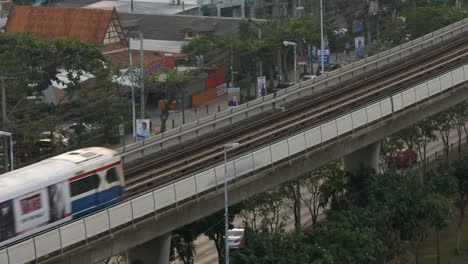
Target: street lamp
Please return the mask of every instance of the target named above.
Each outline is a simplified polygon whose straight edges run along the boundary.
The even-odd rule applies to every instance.
[[[320,17],[321,35],[321,72],[323,75],[324,71],[324,49],[323,32],[323,0],[320,0]]]
[[[298,83],[297,82],[297,66],[296,49],[297,43],[288,41],[283,41],[283,45],[286,47],[289,46],[293,46],[294,50],[294,84]]]
[[[228,201],[227,184],[228,180],[227,173],[227,151],[230,149],[238,147],[240,144],[235,142],[233,143],[229,143],[224,145],[224,165],[225,169],[224,184],[224,189],[225,217],[225,264],[229,264],[229,256],[228,237],[228,222],[229,224],[228,215]]]
[[[137,141],[136,140],[136,118],[135,101],[135,97],[134,80],[133,63],[131,46],[131,42],[129,39],[129,56],[130,76],[130,82],[132,98],[132,118],[133,138],[133,142]]]
[[[12,133],[8,132],[0,131],[0,136],[4,137],[5,136],[10,137],[10,157],[11,171],[15,170],[14,169],[13,151],[13,144],[12,137]],[[5,156],[6,154],[4,151],[3,155]],[[6,148],[6,145],[5,146]],[[5,149],[4,150],[5,152]]]
[[[144,63],[144,56],[143,37],[143,33],[139,31],[132,31],[127,33],[127,36],[138,33],[138,34],[140,41],[140,93],[141,115],[141,119],[145,119],[145,97],[144,82],[145,78]],[[131,40],[129,36],[129,46],[130,52],[131,54],[130,44]]]

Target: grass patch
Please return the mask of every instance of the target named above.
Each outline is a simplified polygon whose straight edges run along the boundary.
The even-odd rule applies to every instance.
[[[441,263],[460,264],[464,264],[468,263],[468,219],[467,215],[468,209],[465,213],[465,218],[463,228],[462,240],[460,245],[460,249],[462,253],[460,256],[456,256],[455,253],[457,233],[458,211],[454,209],[454,215],[449,225],[445,229],[441,230],[439,235],[440,243]],[[430,232],[428,239],[422,244],[420,252],[420,264],[430,264],[437,263],[436,246],[436,236],[435,232]],[[409,263],[416,263],[413,261]]]

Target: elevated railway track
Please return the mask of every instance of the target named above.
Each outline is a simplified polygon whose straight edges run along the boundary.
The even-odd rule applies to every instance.
[[[289,165],[299,168],[295,162],[299,159],[317,159],[321,152],[336,149],[343,141],[360,140],[362,135],[366,135],[366,141],[381,139],[380,135],[369,134],[370,130],[388,123],[398,127],[389,129],[394,132],[405,127],[396,122],[396,117],[406,117],[415,110],[436,106],[432,114],[468,97],[466,86],[468,79],[468,60],[467,56],[468,20],[465,20],[399,47],[346,67],[341,71],[329,74],[335,79],[319,77],[314,81],[303,83],[303,89],[297,86],[278,92],[278,97],[274,99],[268,96],[257,105],[251,104],[241,106],[229,115],[222,114],[211,122],[200,121],[201,126],[180,128],[180,133],[170,133],[158,137],[164,140],[136,144],[122,153],[125,158],[126,186],[124,202],[80,219],[75,220],[28,237],[0,249],[0,263],[48,262],[77,255],[86,255],[88,264],[138,245],[133,234],[137,229],[147,235],[149,239],[138,241],[143,243],[153,238],[209,213],[207,198],[217,199],[219,192],[218,188],[226,179],[236,181],[231,187],[241,190],[244,183],[259,180],[273,180],[268,187],[275,183],[275,170],[281,170]],[[228,174],[224,176],[223,157],[223,145],[229,142],[240,142],[240,146],[230,151],[229,157],[236,160],[228,162]],[[451,104],[433,105],[444,98],[452,99]],[[154,222],[158,228],[149,233],[145,226]],[[185,217],[173,217],[181,212],[190,213]],[[286,110],[273,109],[276,103]],[[191,212],[182,209],[196,207]],[[126,241],[126,236],[133,237],[131,241]]]
[[[181,146],[158,153],[137,164],[132,164],[126,168],[126,196],[131,197],[152,188],[179,180],[183,177],[197,172],[211,165],[221,162],[223,158],[223,145],[229,142],[239,142],[241,146],[229,152],[233,156],[250,151],[269,143],[297,133],[349,111],[354,108],[388,96],[407,87],[414,85],[432,76],[441,74],[468,62],[468,34],[464,34],[456,40],[441,44],[429,51],[424,50],[395,65],[389,65],[383,69],[377,70],[371,75],[360,76],[345,84],[340,84],[330,88],[324,93],[305,97],[287,105],[284,111],[274,110],[270,112],[247,120],[223,130],[203,137]]]

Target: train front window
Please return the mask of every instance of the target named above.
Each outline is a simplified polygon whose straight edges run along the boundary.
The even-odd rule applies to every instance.
[[[98,188],[99,186],[100,180],[98,175],[96,174],[92,174],[94,175],[89,176],[73,182],[72,181],[70,185],[71,193],[71,197],[76,196]]]
[[[114,167],[112,168],[110,168],[106,173],[106,179],[108,183],[112,183],[118,181],[117,172],[116,168]]]

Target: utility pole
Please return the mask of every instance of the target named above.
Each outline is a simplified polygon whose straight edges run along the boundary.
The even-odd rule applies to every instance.
[[[6,128],[7,117],[6,110],[6,100],[5,81],[6,77],[0,77],[2,94],[2,127],[4,131]],[[2,140],[3,146],[3,159],[4,165],[3,163],[4,171],[8,171],[8,167],[9,161],[7,153],[6,155],[8,146],[6,137],[1,137],[4,139]]]
[[[263,76],[263,64],[261,60],[260,59],[259,66],[260,76]],[[262,35],[261,28],[259,25],[257,25],[258,29],[258,39],[260,40],[262,39]]]
[[[131,0],[131,13],[133,13],[134,9],[134,0]]]
[[[140,85],[140,89],[141,95],[140,93],[141,99],[141,119],[145,119],[145,98],[144,83],[145,79],[144,64],[144,58],[143,39],[143,35],[140,31],[139,33],[140,41],[140,70],[141,76]]]
[[[231,57],[230,59],[231,63],[230,61],[231,67],[230,65],[231,71],[231,86],[229,87],[234,87],[234,79],[233,64],[233,50],[232,41],[230,46],[231,50]]]
[[[321,74],[325,73],[324,72],[324,49],[323,32],[323,0],[320,0],[320,17],[321,35]]]
[[[2,93],[2,127],[4,131],[6,129],[7,119],[6,101],[6,97],[5,80],[13,80],[17,78],[15,77],[0,76],[0,82]],[[5,171],[8,171],[9,163],[9,159],[7,154],[8,152],[8,139],[5,137],[3,137],[3,158]],[[13,148],[13,145],[9,147]]]
[[[135,100],[135,96],[134,79],[133,62],[131,44],[131,40],[129,37],[129,55],[130,75],[130,82],[132,98],[132,124],[133,132],[132,136],[133,138],[133,142],[136,142],[136,119]]]

